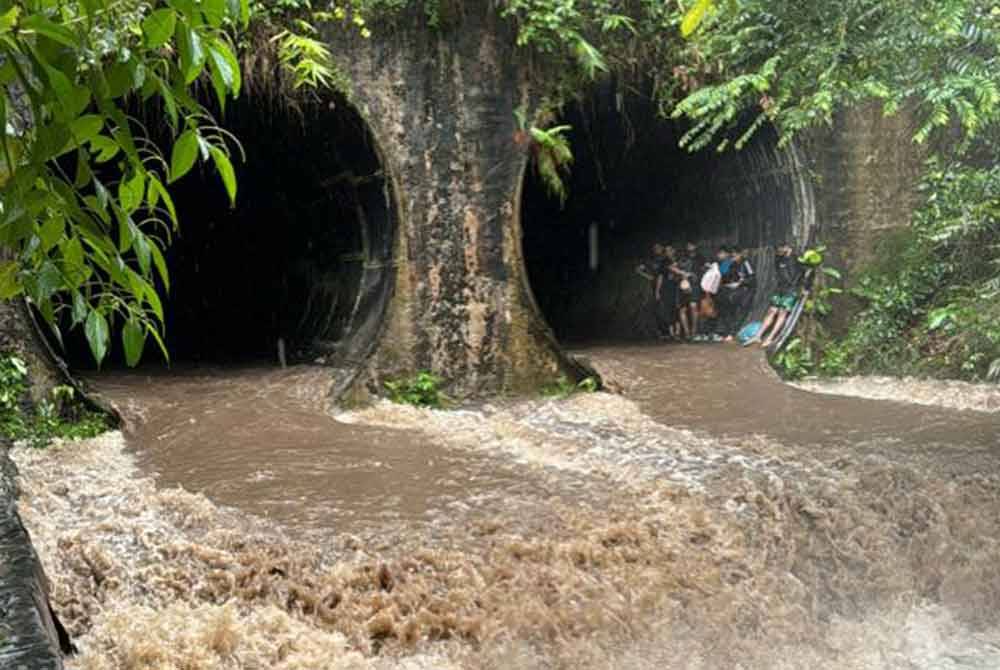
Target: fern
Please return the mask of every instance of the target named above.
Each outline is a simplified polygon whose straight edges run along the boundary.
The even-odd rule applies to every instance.
[[[569,141],[565,134],[572,129],[570,125],[560,125],[548,129],[530,128],[530,135],[533,141],[533,146],[535,165],[542,182],[551,195],[559,199],[560,205],[564,207],[568,194],[568,190],[562,176],[569,172],[574,159]]]

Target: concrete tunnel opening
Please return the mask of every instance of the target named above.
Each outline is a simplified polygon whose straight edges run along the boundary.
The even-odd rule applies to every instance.
[[[229,364],[278,361],[278,339],[282,339],[289,362],[318,360],[335,366],[354,367],[368,354],[388,302],[395,217],[392,196],[375,143],[365,122],[349,104],[339,98],[315,99],[290,105],[269,104],[246,95],[226,108],[222,124],[241,141],[247,160],[234,160],[240,192],[233,208],[214,169],[202,164],[173,186],[172,191],[181,225],[166,253],[171,285],[162,292],[166,323],[166,341],[173,364]],[[65,355],[72,369],[86,370],[95,367],[79,328],[67,340]],[[148,341],[142,362],[161,366],[164,359],[153,342]],[[124,363],[120,342],[114,340],[106,367]],[[154,138],[161,123],[155,117],[142,119]]]
[[[662,117],[650,95],[610,82],[579,102],[568,104],[553,124],[567,124],[575,161],[565,178],[569,196],[563,207],[548,191],[535,169],[528,167],[522,197],[522,242],[528,280],[537,306],[560,342],[644,340],[656,337],[650,282],[635,272],[638,265],[648,260],[653,243],[670,243],[680,248],[687,241],[696,242],[704,255],[713,255],[720,244],[749,249],[759,280],[750,317],[762,315],[766,308],[775,245],[787,240],[800,249],[814,241],[816,223],[813,192],[800,150],[793,143],[780,148],[775,130],[764,124],[742,150],[717,151],[715,144],[693,153],[677,145],[688,126]],[[729,135],[739,137],[748,126],[737,124]]]

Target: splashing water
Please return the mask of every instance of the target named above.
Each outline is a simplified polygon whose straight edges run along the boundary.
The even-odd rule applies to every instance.
[[[327,379],[319,369],[251,370],[97,379],[98,388],[123,405],[130,420],[127,443],[118,433],[45,451],[15,450],[25,488],[21,509],[53,584],[53,604],[84,650],[70,667],[88,670],[156,668],[505,668],[949,668],[1000,668],[1000,484],[986,414],[921,409],[919,417],[900,404],[821,397],[782,385],[745,354],[719,348],[639,348],[591,349],[585,353],[628,395],[584,394],[563,401],[525,400],[445,412],[381,404],[329,417],[324,411]]]

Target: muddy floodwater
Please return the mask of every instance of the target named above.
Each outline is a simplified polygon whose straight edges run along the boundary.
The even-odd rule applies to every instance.
[[[347,423],[328,413],[330,373],[326,368],[294,368],[285,371],[271,367],[246,367],[235,369],[190,369],[150,374],[127,372],[106,374],[92,380],[95,388],[125,415],[125,436],[141,468],[155,475],[163,486],[182,486],[220,503],[271,519],[285,527],[363,532],[379,523],[432,523],[455,506],[475,501],[485,508],[488,499],[503,491],[515,492],[533,482],[483,454],[454,451],[425,440],[420,433]]]
[[[523,398],[435,411],[385,403],[349,412],[328,408],[329,371],[321,368],[231,368],[104,374],[89,381],[126,416],[124,432],[44,451],[16,450],[24,482],[23,512],[53,583],[53,600],[82,650],[69,666],[83,670],[162,668],[407,668],[463,669],[830,668],[1000,668],[1000,413],[985,410],[995,402],[987,388],[968,404],[925,387],[924,404],[832,394],[867,392],[863,381],[809,391],[783,384],[757,352],[724,346],[593,345],[574,350],[600,370],[614,393],[581,394],[565,399]],[[906,386],[892,390],[884,379],[871,395],[906,398]]]

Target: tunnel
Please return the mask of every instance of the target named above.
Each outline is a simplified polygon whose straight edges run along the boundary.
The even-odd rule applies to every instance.
[[[612,80],[580,100],[566,105],[552,125],[565,125],[575,159],[563,177],[568,193],[564,204],[553,196],[531,163],[526,171],[521,200],[521,235],[526,274],[536,306],[561,342],[638,340],[655,337],[651,282],[636,272],[639,265],[649,260],[653,243],[669,243],[679,247],[694,241],[703,255],[712,255],[720,245],[748,248],[759,279],[751,317],[760,315],[766,308],[774,246],[786,240],[799,249],[814,241],[815,221],[813,194],[800,151],[792,144],[780,148],[776,131],[765,123],[742,149],[719,150],[716,144],[694,153],[678,145],[689,126],[663,117],[646,86],[630,87]],[[728,131],[730,137],[740,137],[753,120],[751,115]]]
[[[172,363],[227,364],[267,360],[276,362],[279,338],[289,361],[305,360],[344,365],[367,355],[388,300],[395,219],[393,200],[373,138],[359,114],[340,97],[297,101],[293,104],[245,96],[227,106],[221,124],[238,138],[246,159],[232,145],[239,192],[233,208],[218,175],[210,164],[202,163],[170,188],[181,224],[166,252],[171,285],[160,287],[164,300],[166,342]],[[76,332],[66,346],[71,367],[93,367],[82,333]],[[135,114],[164,147],[164,121],[157,113],[139,109]],[[162,364],[162,356],[150,340],[144,354],[144,363]],[[122,363],[121,345],[115,340],[108,361],[113,365]]]

